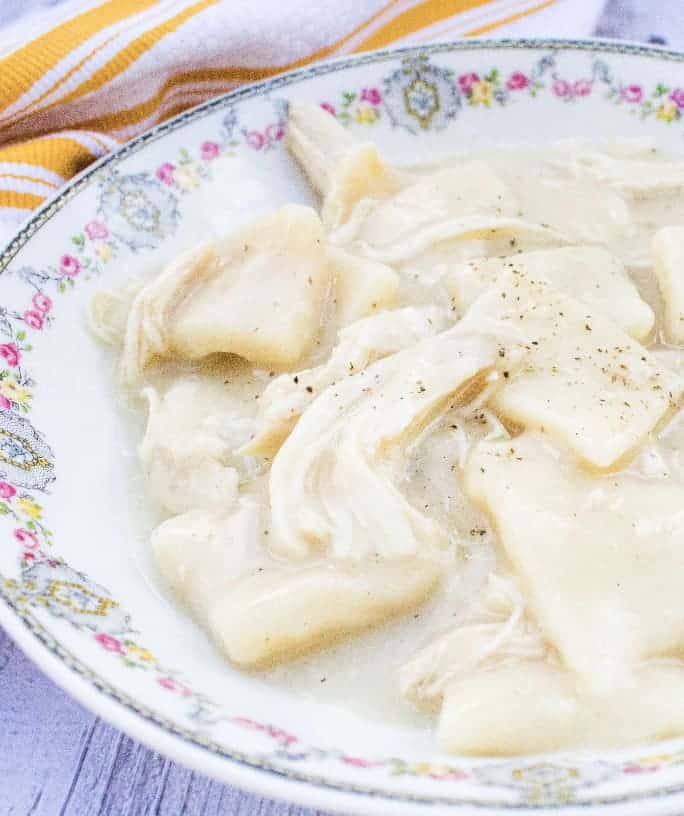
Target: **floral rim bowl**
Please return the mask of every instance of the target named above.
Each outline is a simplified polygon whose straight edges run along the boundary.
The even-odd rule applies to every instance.
[[[570,138],[591,142],[634,138],[676,153],[684,148],[684,55],[658,49],[597,41],[470,41],[415,49],[393,50],[312,66],[224,96],[174,118],[89,168],[32,217],[0,257],[0,623],[50,676],[98,714],[159,751],[226,782],[328,810],[376,814],[547,812],[681,813],[684,809],[684,739],[608,752],[581,752],[516,759],[475,760],[438,754],[430,734],[364,720],[344,710],[298,698],[230,669],[203,634],[151,582],[144,538],[144,499],[135,469],[133,420],[117,408],[112,359],[88,335],[84,318],[87,301],[98,286],[119,284],[134,272],[159,265],[209,231],[220,233],[289,200],[312,201],[310,192],[282,145],[289,98],[318,102],[359,136],[374,139],[398,163],[445,157],[457,151]]]

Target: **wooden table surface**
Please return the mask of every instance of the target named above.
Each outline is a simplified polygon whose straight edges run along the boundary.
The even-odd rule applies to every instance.
[[[31,663],[0,629],[0,816],[200,816],[313,816],[313,811],[263,799],[220,784],[188,770],[147,749],[100,720],[57,687]],[[608,0],[596,34],[647,41],[652,36],[664,38],[673,47],[684,48],[684,0]],[[0,27],[14,21],[31,8],[46,8],[58,4],[61,0],[0,0]]]

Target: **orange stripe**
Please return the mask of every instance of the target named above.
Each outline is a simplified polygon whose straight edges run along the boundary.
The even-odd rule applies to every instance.
[[[23,193],[12,191],[0,191],[0,208],[7,207],[29,209],[33,209],[41,204],[47,196],[40,196],[30,193]]]
[[[18,99],[50,70],[73,51],[76,44],[82,43],[108,26],[154,5],[159,0],[107,0],[107,2],[77,16],[72,18],[22,47],[0,61],[0,75],[2,79],[0,95],[0,108],[7,107]]]
[[[11,173],[0,173],[0,178],[8,178],[40,184],[54,188],[55,188],[59,185],[33,176]]]
[[[115,39],[116,35],[112,35],[104,40],[101,44],[92,50],[86,55],[63,76],[55,82],[36,98],[28,102],[22,107],[12,113],[6,123],[19,121],[27,115],[31,115],[42,100],[62,86],[89,60],[96,54],[107,46]],[[59,104],[59,101],[43,109],[45,110],[50,109],[55,104]]]
[[[538,5],[495,22],[489,23],[471,30],[463,35],[465,37],[475,37],[486,33],[502,26],[523,18],[551,6],[555,4],[557,0],[548,0]]]
[[[383,47],[398,39],[437,23],[454,15],[489,3],[492,0],[423,0],[425,1],[411,8],[394,18],[372,34],[355,47],[355,51],[371,50]]]
[[[350,32],[331,44],[311,54],[284,65],[259,67],[231,66],[224,68],[209,68],[177,73],[167,79],[158,91],[144,102],[132,108],[93,118],[71,123],[71,129],[91,129],[105,131],[131,126],[151,116],[162,101],[169,89],[177,83],[201,81],[224,80],[240,82],[253,81],[271,76],[282,71],[303,66],[309,62],[329,55],[371,24],[382,14],[400,1],[390,0],[384,6]],[[37,130],[24,134],[24,138],[34,138],[45,131]],[[41,113],[63,103],[67,100],[63,99],[40,112]],[[82,87],[76,90],[81,95]]]
[[[66,177],[72,176],[88,165],[96,157],[78,142],[67,137],[54,136],[42,140],[16,144],[0,149],[0,162],[21,162],[36,165]]]
[[[210,6],[218,4],[219,0],[200,0],[161,24],[145,32],[129,44],[120,52],[96,71],[76,89],[60,100],[59,105],[66,104],[91,92],[97,90],[123,72],[128,68],[165,36],[173,32],[184,23]]]

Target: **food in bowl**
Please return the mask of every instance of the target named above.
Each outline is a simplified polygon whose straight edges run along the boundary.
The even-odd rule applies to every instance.
[[[289,204],[224,238],[194,248],[158,273],[117,292],[98,292],[89,315],[96,335],[119,349],[121,386],[147,403],[148,419],[139,452],[151,499],[166,517],[151,535],[151,546],[162,580],[236,667],[262,672],[312,654],[344,678],[351,677],[348,659],[335,662],[337,644],[357,637],[371,645],[386,641],[374,670],[385,692],[438,717],[438,741],[446,751],[467,754],[514,754],[581,746],[614,745],[684,733],[684,594],[679,583],[684,560],[684,429],[680,414],[684,327],[684,165],[641,146],[592,148],[564,144],[540,153],[521,147],[485,157],[460,157],[434,167],[396,168],[371,143],[357,143],[327,112],[313,105],[292,104],[288,147],[321,197],[321,210]]]

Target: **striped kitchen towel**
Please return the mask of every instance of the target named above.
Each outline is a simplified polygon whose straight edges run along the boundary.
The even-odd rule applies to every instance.
[[[0,245],[26,216],[67,179],[122,142],[186,108],[242,84],[323,58],[400,44],[404,45],[471,36],[588,35],[592,30],[602,6],[602,0],[342,0],[171,0],[72,0],[23,19],[12,28],[0,32]]]

